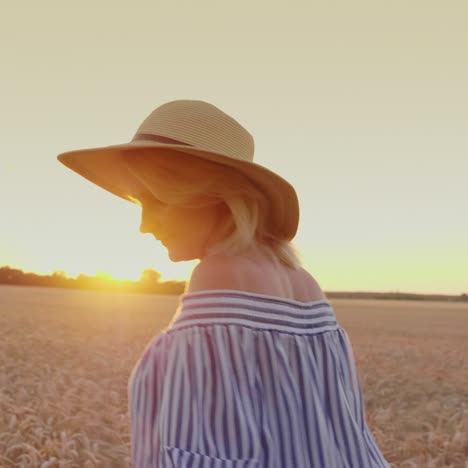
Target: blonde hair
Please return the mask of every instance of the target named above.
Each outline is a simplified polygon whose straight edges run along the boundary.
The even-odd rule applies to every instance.
[[[147,194],[166,203],[185,207],[202,208],[210,205],[217,210],[220,219],[218,235],[221,240],[207,248],[207,254],[220,254],[237,255],[247,248],[256,247],[273,260],[296,270],[300,269],[302,265],[301,253],[291,241],[276,238],[268,229],[268,200],[265,194],[259,190],[253,181],[240,171],[231,167],[173,150],[133,149],[129,158],[124,158],[125,164],[134,178],[128,188],[128,198],[132,201],[140,204],[138,197],[142,187]]]

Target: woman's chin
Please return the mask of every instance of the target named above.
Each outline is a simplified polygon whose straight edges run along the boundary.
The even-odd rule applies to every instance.
[[[174,245],[170,245],[170,242],[168,242],[168,245],[165,245],[167,249],[169,259],[174,262],[190,261],[194,260],[198,260],[202,258],[202,254],[200,253],[199,249],[187,248],[187,246],[183,249],[178,247]]]

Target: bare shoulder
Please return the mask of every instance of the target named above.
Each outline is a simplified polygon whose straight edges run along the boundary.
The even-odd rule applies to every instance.
[[[295,281],[297,288],[296,295],[301,298],[302,301],[309,302],[321,300],[328,300],[318,281],[317,281],[313,275],[308,272],[305,268],[301,267],[297,272],[297,281]]]
[[[232,256],[223,256],[219,255],[205,259],[196,266],[186,287],[185,293],[205,290],[228,289],[242,290],[255,292],[290,298],[303,302],[309,302],[327,299],[318,282],[305,268],[301,267],[297,270],[285,269],[277,269],[270,266],[254,266],[243,258]]]
[[[197,265],[192,272],[190,279],[186,287],[185,292],[192,292],[204,290],[219,289],[241,289],[244,281],[244,276],[242,268],[242,262],[235,257],[219,256],[214,256],[203,260]]]

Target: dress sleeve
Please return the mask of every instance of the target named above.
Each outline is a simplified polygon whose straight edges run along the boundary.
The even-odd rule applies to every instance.
[[[139,468],[159,467],[158,461],[160,457],[160,439],[158,430],[162,391],[167,364],[167,355],[170,337],[163,332],[150,341],[130,374],[128,385],[128,405],[130,424],[131,452],[132,468]]]
[[[240,335],[224,326],[195,327],[164,333],[148,346],[132,373],[129,384],[129,409],[131,421],[131,443],[133,468],[222,466],[226,468],[244,468],[256,465],[260,451],[260,437],[256,418],[257,408],[255,381],[256,373],[255,360],[250,358],[253,352],[254,340],[250,335]]]
[[[365,430],[366,425],[365,422],[365,411],[366,413],[365,402],[361,382],[350,338],[345,329],[340,328],[340,332],[343,337],[346,352],[345,357],[350,377],[351,386],[353,391],[354,398],[357,404],[356,416],[362,429]]]

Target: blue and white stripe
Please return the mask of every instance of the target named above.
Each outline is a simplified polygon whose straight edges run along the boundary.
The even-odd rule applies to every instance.
[[[337,468],[372,468],[389,467],[367,426],[362,392],[350,341],[345,330],[338,324],[331,303],[326,300],[305,303],[268,295],[235,290],[209,290],[183,294],[173,321],[166,330],[151,340],[131,374],[129,381],[129,403],[133,467],[171,467],[294,468],[298,467]]]
[[[196,325],[200,326],[216,324],[239,325],[253,329],[278,331],[293,334],[313,334],[338,329],[338,324],[330,303],[326,300],[304,303],[292,300],[262,294],[233,290],[211,290],[188,293],[181,296],[181,304],[175,317],[175,323],[169,326],[174,330],[182,329]]]

